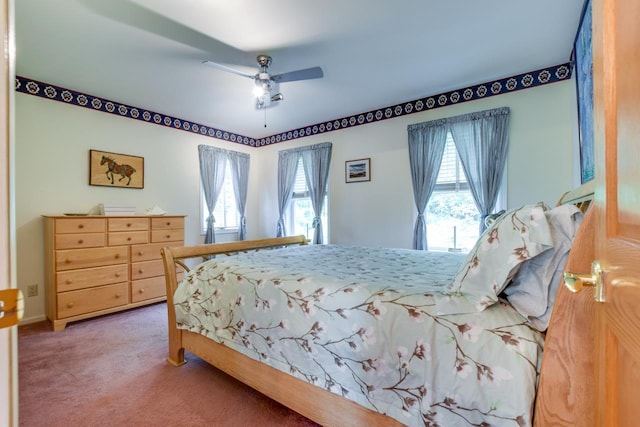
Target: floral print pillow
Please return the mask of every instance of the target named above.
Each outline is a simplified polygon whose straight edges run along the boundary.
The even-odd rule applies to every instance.
[[[524,261],[528,260],[553,247],[553,241],[550,228],[544,212],[549,209],[543,202],[538,204],[526,205],[508,212],[495,221],[480,237],[466,258],[452,283],[446,286],[441,294],[435,295],[438,314],[456,314],[482,311],[498,301],[498,296],[511,280]]]

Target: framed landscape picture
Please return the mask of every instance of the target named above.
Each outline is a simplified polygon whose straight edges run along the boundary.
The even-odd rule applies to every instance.
[[[365,158],[363,159],[351,160],[345,162],[345,179],[346,183],[369,181],[371,180],[371,173],[370,158]]]
[[[90,150],[89,158],[90,162],[90,185],[115,187],[140,189],[144,188],[144,158],[136,156],[94,150]]]
[[[584,183],[594,178],[594,132],[593,109],[593,64],[592,41],[592,23],[591,0],[585,0],[584,6],[574,44],[572,59],[574,66],[577,94],[578,109],[579,139],[581,174],[581,182]]]

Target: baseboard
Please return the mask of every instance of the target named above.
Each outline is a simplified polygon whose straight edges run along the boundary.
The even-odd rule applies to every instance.
[[[41,315],[39,316],[35,316],[27,318],[23,318],[19,323],[18,326],[25,325],[33,323],[35,323],[47,320],[46,315]]]

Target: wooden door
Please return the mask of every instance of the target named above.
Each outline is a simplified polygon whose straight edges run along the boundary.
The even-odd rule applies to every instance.
[[[604,302],[596,307],[596,370],[597,426],[637,426],[640,421],[640,406],[637,395],[640,388],[640,24],[640,0],[593,0],[595,154],[596,158],[596,258],[602,263],[604,270]]]

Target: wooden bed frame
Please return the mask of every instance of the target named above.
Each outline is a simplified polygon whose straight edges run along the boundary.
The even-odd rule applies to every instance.
[[[168,314],[169,350],[168,362],[178,367],[185,363],[184,351],[186,350],[258,391],[321,425],[336,426],[402,426],[398,421],[368,409],[351,401],[252,359],[199,334],[176,328],[175,312],[173,308],[173,296],[178,284],[177,273],[182,269],[190,270],[184,261],[189,259],[287,246],[308,244],[304,236],[287,237],[193,246],[166,247],[161,250],[165,269]],[[561,286],[552,315],[542,365],[542,370],[534,421],[536,426],[557,425],[588,425],[588,422],[574,422],[578,419],[593,421],[587,416],[592,412],[580,400],[580,393],[587,392],[591,376],[573,368],[577,358],[584,354],[585,346],[593,344],[586,327],[578,337],[575,333],[576,321],[581,322],[588,320],[589,312],[585,316],[583,306],[590,307],[586,293],[569,297],[565,288]],[[581,226],[567,261],[567,266],[577,271],[589,272],[592,256],[584,247],[593,246],[593,225],[588,214]],[[593,191],[592,187],[586,186],[565,194],[561,199],[561,203],[575,203],[584,211],[588,205]],[[582,363],[580,369],[588,368],[588,364]],[[580,302],[576,304],[576,297],[580,297]]]
[[[164,263],[167,291],[167,302],[169,325],[169,351],[168,362],[177,367],[185,364],[184,351],[189,351],[221,370],[260,392],[321,425],[342,426],[402,426],[397,421],[373,411],[321,388],[310,384],[239,353],[200,334],[175,328],[175,312],[173,308],[173,295],[177,287],[177,266],[189,270],[184,260],[195,258],[205,258],[211,255],[228,254],[295,245],[307,245],[305,236],[286,237],[205,245],[176,247],[166,247],[161,250]]]

